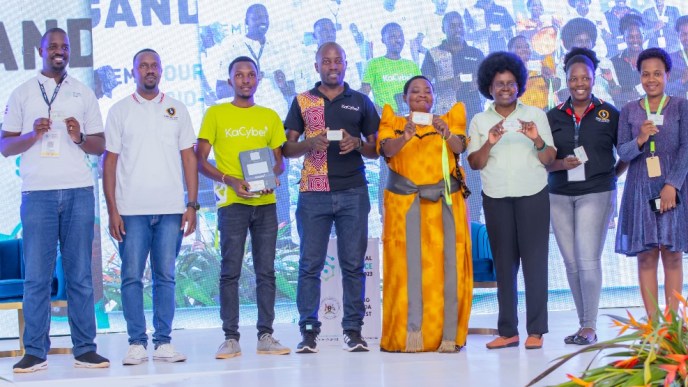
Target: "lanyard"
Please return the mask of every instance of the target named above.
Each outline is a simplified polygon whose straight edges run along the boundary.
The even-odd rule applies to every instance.
[[[594,108],[594,104],[595,103],[591,102],[582,115],[579,120],[577,120],[575,111],[572,103],[570,104],[571,112],[571,116],[573,121],[574,127],[574,149],[579,147],[579,137],[582,120],[585,116],[589,112]]]
[[[247,43],[245,43],[245,44],[249,51],[251,55],[256,62],[258,70],[260,71],[260,58],[262,57],[264,46],[265,45],[261,43],[259,52],[256,56],[256,54],[252,47]]]
[[[666,100],[666,94],[663,94],[662,100],[661,98],[656,114],[656,115],[660,115]],[[650,144],[650,152],[652,156],[654,156],[655,150],[655,144],[654,135],[650,135],[652,136],[649,136]],[[644,100],[644,104],[647,116],[650,117],[651,113],[649,105],[648,97],[646,96]]]
[[[51,113],[51,108],[54,101],[61,87],[62,82],[63,82],[67,75],[67,73],[65,73],[60,79],[56,86],[55,90],[54,91],[50,100],[48,100],[47,93],[46,93],[44,85],[42,83],[38,82],[43,98],[48,107],[48,119],[50,119]]]

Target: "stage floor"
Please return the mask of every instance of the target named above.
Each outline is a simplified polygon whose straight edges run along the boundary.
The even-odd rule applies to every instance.
[[[74,368],[72,355],[52,355],[48,357],[49,366],[47,370],[31,374],[13,374],[11,368],[18,358],[0,358],[0,386],[13,383],[24,386],[74,387],[78,386],[119,387],[157,386],[161,387],[218,386],[357,386],[523,386],[549,366],[553,359],[581,348],[563,343],[563,338],[575,330],[577,318],[575,311],[549,313],[550,333],[546,335],[543,350],[525,350],[523,344],[525,340],[524,315],[519,316],[521,320],[521,347],[487,351],[485,345],[493,336],[469,335],[467,346],[460,353],[452,354],[427,353],[411,354],[380,353],[378,345],[372,345],[369,353],[348,353],[336,345],[323,343],[319,345],[320,352],[316,354],[293,354],[283,356],[257,355],[255,351],[256,340],[255,327],[241,327],[242,356],[226,360],[216,360],[213,356],[223,337],[220,329],[179,330],[173,332],[173,342],[176,348],[188,356],[187,363],[165,364],[151,361],[138,366],[121,366],[121,360],[127,349],[126,334],[102,334],[97,337],[99,352],[112,361],[110,369],[90,370]],[[586,355],[570,362],[538,385],[549,385],[566,381],[565,373],[577,373],[586,367],[592,356]],[[281,324],[275,326],[275,337],[293,350],[300,339],[297,325]],[[617,331],[611,327],[609,317],[601,316],[598,325],[598,336],[602,340],[614,337]],[[496,327],[496,315],[474,315],[470,327]],[[53,338],[53,346],[70,346],[69,336]],[[17,345],[17,340],[2,340],[0,350],[9,349]],[[600,310],[600,314],[625,315],[625,310],[619,309]],[[642,315],[641,309],[631,309],[632,313],[639,319]]]

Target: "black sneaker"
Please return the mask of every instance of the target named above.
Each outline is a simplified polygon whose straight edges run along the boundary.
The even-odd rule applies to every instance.
[[[360,332],[352,330],[344,331],[343,345],[343,349],[350,352],[365,352],[369,351],[366,341],[362,339]]]
[[[29,354],[23,356],[21,360],[13,366],[13,373],[30,373],[42,370],[47,369],[48,364],[46,359],[42,359],[32,355],[27,355]]]
[[[302,340],[297,346],[295,353],[316,353],[318,352],[316,340],[318,335],[318,333],[314,331],[302,331]]]
[[[83,354],[79,356],[75,357],[75,361],[74,368],[109,368],[110,364],[109,360],[99,355],[95,351],[91,351]]]

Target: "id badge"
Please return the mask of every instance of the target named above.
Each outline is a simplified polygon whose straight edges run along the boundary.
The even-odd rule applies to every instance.
[[[44,134],[41,140],[41,157],[56,158],[60,156],[61,132],[55,130],[51,130]]]
[[[466,82],[472,82],[473,79],[472,74],[473,73],[465,73],[467,74],[461,73],[459,77],[460,77],[460,81],[465,83]]]
[[[652,156],[647,158],[646,159],[647,168],[648,172],[648,176],[651,178],[658,177],[662,176],[659,158],[658,156]]]
[[[664,36],[660,36],[657,41],[660,48],[666,48],[666,38]]]
[[[582,163],[586,163],[588,160],[587,154],[583,146],[580,146],[574,149],[574,154],[581,162]]]
[[[567,176],[568,182],[572,182],[585,181],[585,164],[581,164],[573,169],[567,170]]]
[[[663,124],[664,119],[663,115],[651,114],[650,115],[648,118],[648,120],[652,121],[655,126],[662,126]]]

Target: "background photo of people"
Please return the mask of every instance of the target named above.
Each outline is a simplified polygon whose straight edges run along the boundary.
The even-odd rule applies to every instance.
[[[346,51],[347,67],[345,83],[369,96],[380,113],[385,104],[391,105],[399,116],[409,113],[402,97],[402,85],[413,76],[422,74],[432,80],[436,95],[434,114],[445,114],[456,101],[465,103],[467,123],[489,103],[477,91],[477,68],[485,56],[497,50],[512,51],[526,63],[529,73],[528,90],[521,99],[546,111],[569,98],[562,58],[571,47],[585,47],[595,51],[600,62],[596,73],[594,95],[621,109],[624,103],[643,94],[634,60],[645,47],[661,47],[671,54],[673,67],[667,88],[668,95],[688,97],[688,16],[688,2],[677,0],[631,0],[627,1],[555,0],[271,0],[247,2],[212,0],[181,0],[155,4],[133,0],[73,1],[69,7],[48,6],[36,0],[9,0],[0,14],[0,63],[1,101],[7,101],[11,90],[35,74],[41,57],[22,53],[22,47],[35,47],[46,29],[57,26],[66,29],[73,44],[69,72],[94,89],[104,118],[112,104],[132,92],[131,53],[145,47],[154,47],[164,59],[161,85],[169,94],[187,105],[196,134],[206,108],[232,100],[232,90],[227,86],[228,64],[239,55],[252,58],[258,65],[260,80],[254,102],[274,110],[284,121],[294,96],[311,88],[320,78],[314,67],[317,46],[334,40]],[[220,256],[213,182],[200,175],[198,200],[201,206],[197,231],[184,239],[177,263],[176,328],[218,327]],[[295,306],[299,239],[296,230],[295,215],[301,160],[287,160],[276,194],[279,229],[275,262],[277,290],[276,322],[294,323],[299,318]],[[94,268],[103,268],[96,278],[97,324],[101,331],[123,331],[125,326],[121,315],[120,264],[116,241],[108,234],[101,170],[97,159],[92,160],[98,198],[93,256]],[[600,307],[643,305],[638,288],[636,262],[614,253],[614,238],[608,237],[602,257],[603,283]],[[21,237],[22,229],[17,208],[20,201],[19,157],[0,158],[0,240]],[[369,237],[378,239],[382,233],[382,194],[387,168],[382,159],[365,161],[370,198]],[[553,311],[574,308],[554,234],[550,234],[549,307]],[[241,325],[251,325],[256,319],[255,279],[250,245],[246,248],[240,285]],[[470,221],[484,222],[479,174],[462,159],[471,195],[467,200]],[[475,291],[473,313],[496,313],[496,291],[489,289]],[[15,316],[0,312],[0,337],[16,335]],[[150,308],[151,281],[145,284],[144,306]],[[54,324],[55,333],[68,332],[67,323]],[[626,178],[620,177],[617,191],[620,199]],[[616,231],[616,217],[611,217],[610,236]]]

